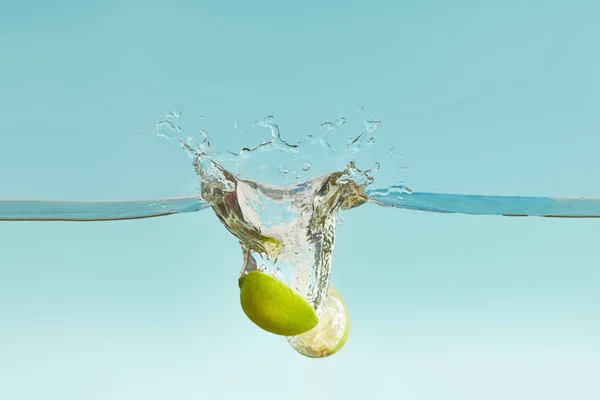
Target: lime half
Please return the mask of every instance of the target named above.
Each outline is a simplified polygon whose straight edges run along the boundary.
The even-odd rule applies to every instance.
[[[330,356],[338,352],[345,344],[348,338],[350,329],[349,319],[347,310],[340,295],[334,288],[330,286],[327,300],[319,318],[318,324],[312,329],[302,334],[286,338],[293,348],[302,355],[313,358],[322,358]]]
[[[240,300],[242,308],[247,317],[258,326],[264,330],[277,335],[288,336],[294,336],[309,331],[317,325],[318,319],[314,309],[302,297],[295,293],[286,285],[277,279],[259,271],[253,271],[239,278]]]

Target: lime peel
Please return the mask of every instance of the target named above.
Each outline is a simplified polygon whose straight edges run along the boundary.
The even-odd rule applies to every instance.
[[[240,300],[243,311],[252,322],[267,332],[283,336],[295,336],[311,330],[318,324],[318,318],[315,311],[310,304],[281,281],[259,271],[252,271],[239,278],[238,283],[240,290]]]

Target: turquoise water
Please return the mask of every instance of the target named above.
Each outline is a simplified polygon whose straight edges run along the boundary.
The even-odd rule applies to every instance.
[[[237,280],[243,260],[238,242],[208,209],[155,218],[95,223],[0,222],[0,398],[80,400],[269,399],[500,400],[511,399],[598,400],[600,360],[600,269],[598,265],[599,219],[507,218],[495,214],[554,214],[596,215],[593,198],[598,200],[600,68],[600,4],[595,0],[456,2],[328,1],[283,2],[270,0],[217,2],[165,1],[50,2],[34,1],[0,1],[0,200],[92,201],[60,208],[58,215],[105,218],[166,213],[161,199],[184,198],[175,211],[198,209],[198,179],[179,146],[156,140],[157,115],[186,101],[190,129],[222,127],[228,132],[271,114],[291,141],[343,116],[359,125],[373,113],[385,132],[385,148],[396,150],[395,161],[383,161],[373,191],[404,184],[414,192],[397,194],[389,201],[408,210],[367,204],[340,214],[331,279],[350,312],[351,332],[346,348],[331,358],[312,361],[298,355],[285,341],[257,329],[240,310]],[[57,215],[56,203],[19,205],[21,216]],[[2,217],[16,217],[15,205],[3,202]],[[416,211],[412,209],[493,214],[489,216]],[[332,171],[315,162],[308,174]],[[116,208],[104,201],[132,201]],[[371,191],[372,201],[391,199]]]
[[[6,221],[102,221],[136,219],[162,216],[203,210],[209,206],[198,197],[184,197],[182,198],[169,198],[156,200],[87,202],[67,201],[43,201],[39,200],[21,201],[0,200],[0,219]]]
[[[420,192],[407,193],[405,187],[399,186],[386,189],[366,190],[371,202],[381,206],[418,211],[475,215],[551,217],[578,218],[600,218],[600,199],[505,196],[467,195]],[[137,219],[163,216],[200,211],[210,206],[199,197],[170,197],[151,200],[107,201],[84,201],[0,200],[0,220],[7,221],[103,221]]]

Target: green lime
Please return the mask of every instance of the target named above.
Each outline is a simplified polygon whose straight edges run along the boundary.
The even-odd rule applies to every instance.
[[[251,321],[264,330],[277,335],[288,336],[294,336],[309,331],[317,325],[318,319],[314,309],[302,297],[295,293],[286,285],[277,279],[258,271],[252,271],[239,279],[241,305],[244,312]]]

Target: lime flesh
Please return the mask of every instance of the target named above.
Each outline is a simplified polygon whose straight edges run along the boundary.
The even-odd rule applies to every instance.
[[[293,348],[302,355],[313,358],[322,358],[331,356],[341,350],[347,341],[350,329],[349,319],[347,310],[340,295],[334,288],[330,286],[327,300],[320,315],[318,324],[311,330],[296,336],[288,337],[288,341]]]

